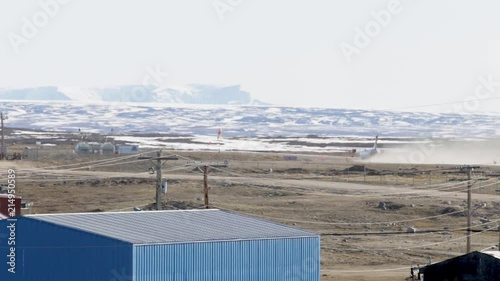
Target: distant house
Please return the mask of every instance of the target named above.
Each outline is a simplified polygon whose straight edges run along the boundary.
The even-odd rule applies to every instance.
[[[117,145],[116,148],[116,152],[119,154],[134,154],[139,153],[139,146],[137,145]]]
[[[491,251],[489,252],[474,252],[438,263],[426,266],[423,270],[424,276],[424,281],[500,281],[500,251]]]

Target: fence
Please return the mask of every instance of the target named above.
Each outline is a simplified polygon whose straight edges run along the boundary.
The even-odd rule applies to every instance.
[[[212,161],[228,161],[228,167],[221,170],[213,170],[212,173],[224,176],[239,176],[290,179],[311,179],[324,181],[364,183],[368,184],[421,186],[437,184],[455,181],[466,181],[466,175],[447,170],[441,167],[420,165],[369,163],[357,163],[338,161],[334,162],[303,159],[296,161],[295,159],[285,160],[279,155],[260,155],[259,158],[268,160],[252,160],[257,157],[251,154],[231,153],[219,154],[211,152],[187,152],[183,151],[180,160],[167,162],[164,167],[168,174],[191,174],[200,172],[188,165],[195,160],[202,161],[207,160]],[[117,158],[124,155],[101,155],[97,154],[83,155],[75,154],[72,147],[60,148],[51,148],[41,147],[31,152],[32,157],[28,157],[28,161],[38,162],[41,167],[53,164],[60,165],[69,164],[74,165],[81,163]],[[108,165],[81,166],[87,170],[122,172],[146,172],[153,165],[148,161],[139,161],[132,155],[130,159],[122,162],[118,161]],[[475,178],[480,179],[489,176],[483,172],[475,173]],[[154,149],[141,149],[141,154],[146,154]],[[164,151],[164,154],[174,154],[180,152],[174,151]],[[15,148],[11,152],[18,152]],[[496,192],[500,192],[499,185]],[[18,150],[23,153],[23,148]],[[316,159],[312,155],[310,159]]]

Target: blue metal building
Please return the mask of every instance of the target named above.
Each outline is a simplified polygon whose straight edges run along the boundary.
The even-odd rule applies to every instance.
[[[8,271],[6,264],[8,251],[6,235],[8,221],[0,220],[0,280],[46,281],[159,281],[287,281],[291,280],[320,281],[320,239],[317,234],[256,218],[219,210],[190,210],[186,211],[168,211],[34,215],[17,218],[15,232],[15,274]]]

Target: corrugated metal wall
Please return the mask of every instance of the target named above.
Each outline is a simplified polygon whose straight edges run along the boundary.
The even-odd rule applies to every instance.
[[[0,252],[1,267],[0,280],[45,281],[122,281],[132,281],[132,254],[133,248],[131,244],[100,236],[32,219],[22,217],[17,221],[16,230],[16,274],[8,273],[6,264],[7,246],[5,239],[1,239]],[[5,220],[0,225],[5,233]]]
[[[221,281],[320,281],[320,237],[305,237],[299,238],[277,239],[195,243],[187,244],[145,245],[134,246],[134,263],[135,281],[184,281],[188,280]]]
[[[16,274],[8,273],[5,265],[7,260],[6,221],[0,221],[0,260],[3,265],[0,274],[0,280],[45,281],[156,281],[272,281],[320,281],[320,237],[208,242],[158,245],[134,245],[117,240],[80,231],[25,217],[19,217],[16,227]]]

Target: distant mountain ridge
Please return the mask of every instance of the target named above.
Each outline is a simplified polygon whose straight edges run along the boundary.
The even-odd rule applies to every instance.
[[[201,104],[228,105],[268,105],[266,103],[253,99],[249,92],[242,91],[240,85],[228,86],[223,87],[210,85],[196,84],[191,84],[184,87],[161,89],[151,86],[132,85],[116,87],[98,88],[54,87],[54,86],[30,88],[18,89],[0,89],[0,100],[24,100],[47,101],[95,101],[118,102],[147,103]]]
[[[46,101],[65,100],[72,100],[63,93],[58,91],[58,87],[38,87],[40,88],[18,89],[0,89],[0,99],[7,100],[42,100]]]

